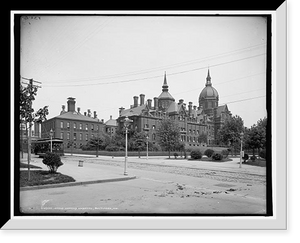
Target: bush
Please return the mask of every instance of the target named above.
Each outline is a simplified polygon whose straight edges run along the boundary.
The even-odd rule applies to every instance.
[[[47,152],[42,162],[49,168],[50,173],[55,173],[60,166],[63,165],[63,164],[59,155],[55,153]]]
[[[191,158],[192,159],[201,159],[202,158],[202,154],[200,150],[193,150],[193,152],[192,150],[190,154]]]
[[[226,159],[228,157],[229,153],[228,149],[223,149],[225,150],[222,150],[221,154],[222,154],[224,159]]]
[[[249,158],[253,161],[257,160],[256,159],[256,156],[254,155]]]
[[[110,145],[106,146],[105,150],[108,151],[119,151],[120,150],[119,146],[113,145]]]
[[[173,155],[174,155],[175,159],[177,159],[178,155],[179,154],[175,152]]]
[[[205,149],[204,156],[205,154],[208,158],[212,158],[210,157],[214,154],[214,150],[210,149],[207,149],[206,151]]]
[[[211,156],[213,160],[218,160],[219,161],[223,159],[223,155],[219,153],[215,153]]]
[[[241,158],[244,160],[245,163],[246,161],[247,160],[249,159],[249,155],[248,154],[244,154],[244,157]]]
[[[266,149],[264,149],[259,152],[259,156],[264,159],[266,159]]]

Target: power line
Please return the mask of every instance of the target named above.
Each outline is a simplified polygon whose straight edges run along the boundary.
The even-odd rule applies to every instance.
[[[255,97],[239,100],[237,100],[233,101],[220,104],[219,106],[222,105],[234,103],[243,102],[244,101],[256,99],[266,97],[266,95],[261,96]]]
[[[102,85],[111,84],[122,83],[133,82],[151,79],[157,78],[163,76],[161,75],[155,75],[157,76],[152,76],[148,77],[140,78],[125,80],[109,82],[105,82],[90,84],[86,84],[60,85],[45,85],[48,87],[64,87],[89,86]],[[265,53],[261,53],[263,54],[260,54],[248,57],[238,59],[230,61],[212,65],[209,66],[211,67],[215,67],[227,64],[236,62],[253,58],[265,55]],[[206,66],[198,68],[197,68],[181,71],[167,74],[169,75],[168,76],[176,75],[184,73],[196,71],[200,70],[205,69],[208,67]]]
[[[59,80],[55,80],[55,81],[64,82],[75,82],[92,81],[104,79],[111,79],[123,77],[148,73],[154,72],[166,69],[167,68],[173,68],[190,65],[208,60],[225,57],[233,54],[236,53],[247,51],[257,48],[259,48],[266,45],[266,43],[262,43],[262,44],[255,45],[239,49],[236,50],[223,53],[205,57],[177,63],[163,66],[154,68],[146,69],[118,74],[94,77],[81,78],[64,80],[63,79]]]

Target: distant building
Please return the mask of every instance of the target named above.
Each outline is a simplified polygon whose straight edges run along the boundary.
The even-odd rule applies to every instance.
[[[105,122],[105,130],[106,134],[107,134],[111,137],[115,135],[113,134],[115,134],[118,127],[117,121],[116,119],[112,119],[112,117],[111,115],[109,120]]]
[[[133,97],[133,106],[132,104],[128,110],[122,107],[119,110],[119,117],[117,120],[120,130],[123,126],[123,120],[127,115],[133,122],[130,126],[138,132],[146,132],[151,142],[155,144],[158,141],[156,132],[160,121],[163,117],[167,116],[177,121],[179,125],[181,133],[181,141],[185,143],[187,147],[206,146],[218,143],[217,138],[217,132],[224,123],[227,117],[231,116],[231,113],[228,109],[227,105],[219,106],[218,107],[219,95],[216,89],[212,87],[209,69],[205,85],[199,96],[199,105],[196,106],[190,101],[187,106],[181,98],[178,104],[169,92],[169,87],[167,83],[167,78],[165,73],[162,89],[162,93],[157,97],[153,97],[154,104],[152,104],[152,100],[150,99],[145,100],[145,95],[141,94]],[[207,135],[207,143],[203,142],[200,137],[200,135]],[[140,97],[140,103],[138,101]]]
[[[62,110],[58,116],[54,117],[43,122],[41,128],[41,138],[49,138],[51,128],[53,131],[53,138],[58,138],[63,139],[64,145],[66,148],[70,141],[73,141],[74,148],[79,148],[84,145],[92,138],[105,132],[105,125],[103,119],[99,121],[95,110],[93,116],[90,109],[82,114],[79,107],[75,111],[75,98],[69,96],[67,103],[67,112],[65,109],[65,105],[62,105]]]

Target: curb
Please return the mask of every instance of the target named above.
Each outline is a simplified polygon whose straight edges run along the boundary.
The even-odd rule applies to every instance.
[[[112,182],[125,181],[133,179],[136,179],[136,176],[130,176],[126,177],[109,179],[96,180],[90,181],[72,182],[66,183],[53,184],[34,186],[20,187],[20,191],[36,190],[41,189],[55,188],[64,187],[76,186],[83,185],[92,184],[103,183]]]

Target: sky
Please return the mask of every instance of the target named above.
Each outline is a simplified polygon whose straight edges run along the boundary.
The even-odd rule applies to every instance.
[[[87,16],[37,15],[33,17],[24,16],[21,20],[21,51],[20,55],[21,67],[21,76],[42,82],[32,108],[36,110],[47,105],[49,109],[48,119],[59,115],[63,105],[67,106],[67,97],[76,97],[76,110],[79,106],[82,114],[86,110],[96,111],[98,118],[107,121],[111,115],[115,120],[118,116],[120,107],[129,108],[133,103],[133,96],[145,95],[145,100],[159,96],[162,91],[163,78],[166,71],[169,92],[177,102],[181,99],[186,103],[191,102],[198,107],[198,98],[205,85],[207,73],[209,67],[212,85],[219,92],[219,105],[226,104],[233,115],[238,115],[243,118],[245,127],[250,127],[262,118],[267,117],[266,104],[266,21],[263,17],[233,16],[229,17],[201,16],[119,16],[115,15],[101,16]],[[22,78],[22,82],[29,82]]]

